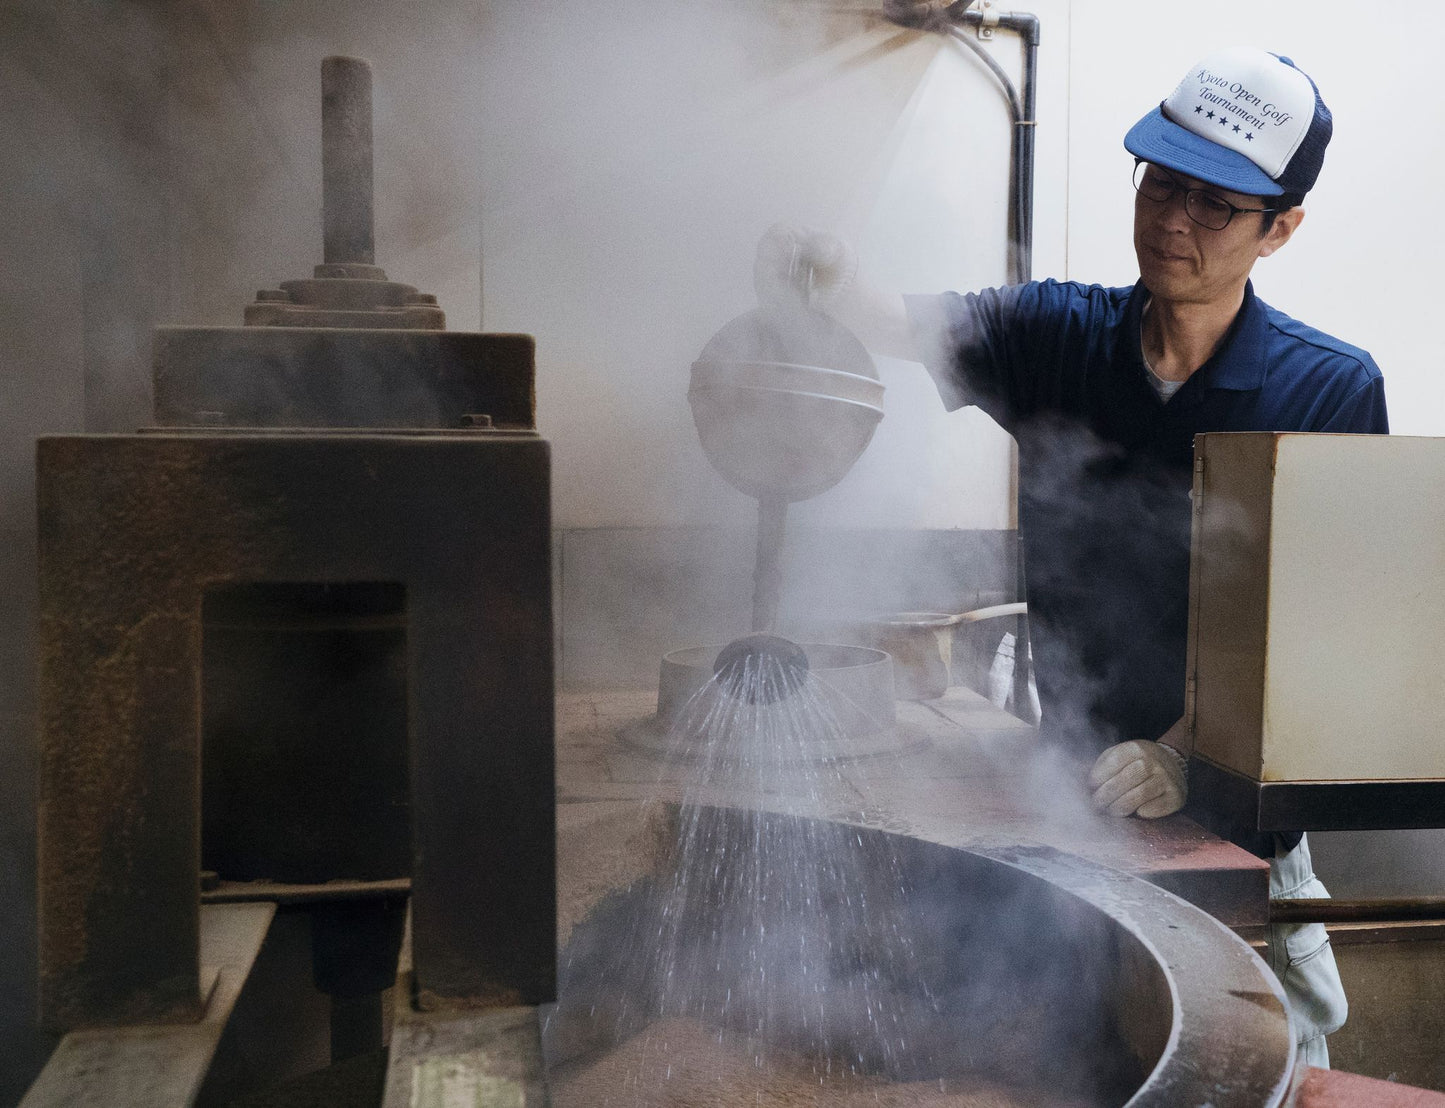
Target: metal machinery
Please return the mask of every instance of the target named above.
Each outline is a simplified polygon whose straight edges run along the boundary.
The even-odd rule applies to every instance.
[[[554,996],[553,666],[548,445],[535,434],[531,336],[447,332],[434,297],[388,279],[372,256],[371,73],[367,62],[332,57],[322,64],[325,260],[312,277],[260,293],[241,328],[161,328],[155,343],[155,425],[134,434],[43,437],[38,450],[41,618],[40,962],[42,1024],[67,1036],[25,1103],[190,1103],[276,903],[312,904],[316,984],[331,995],[334,1054],[381,1045],[381,991],[395,983],[409,893],[409,971],[400,982],[392,1051],[406,1050],[408,1023],[475,1008],[507,1012]],[[124,1063],[137,1040],[152,1045]]]
[[[878,983],[872,1002],[885,1012],[897,1004],[910,1048],[900,1057],[867,1063],[884,1103],[901,1104],[944,1087],[989,1089],[988,1095],[922,1103],[1025,1105],[1268,1106],[1284,1104],[1289,1093],[1294,1045],[1279,986],[1246,945],[1203,911],[1147,881],[1037,843],[955,845],[941,827],[929,831],[904,807],[889,813],[905,833],[768,809],[768,800],[713,780],[725,807],[654,806],[650,825],[628,813],[563,832],[562,973],[559,1003],[548,1022],[549,1080],[560,1105],[599,1103],[590,1084],[611,1050],[673,1033],[665,1019],[692,1018],[712,1029],[717,1045],[746,1034],[751,1048],[784,1055],[830,1034],[840,1058],[868,1057],[871,1036],[853,1026],[848,994],[860,978]],[[766,859],[788,854],[799,839],[848,848],[862,861],[857,882],[823,892],[824,903],[778,921],[782,944],[794,952],[768,969],[828,976],[811,1011],[758,991],[747,954],[758,942],[757,901],[788,902],[800,875]],[[655,942],[661,928],[684,937],[662,964],[708,966],[709,972],[679,994],[672,975],[658,972],[641,937]],[[593,877],[592,895],[566,894],[569,867]],[[713,846],[699,869],[678,844],[702,840]],[[763,875],[751,898],[723,895],[750,873]],[[850,896],[885,908],[865,920],[842,900]],[[808,959],[807,950],[855,950],[856,958]],[[680,1091],[681,1103],[751,1103],[752,1096],[702,1102]],[[996,796],[1016,783],[989,781]],[[953,835],[968,838],[969,830],[952,821]]]
[[[1193,828],[1154,831],[1036,818],[1041,799],[1001,755],[1029,729],[1000,730],[966,700],[895,704],[885,655],[808,659],[814,670],[858,668],[876,706],[829,756],[845,767],[837,795],[778,812],[786,799],[718,779],[705,805],[685,790],[687,767],[636,754],[646,695],[569,703],[555,783],[548,449],[533,430],[533,351],[527,336],[447,333],[435,302],[373,265],[368,68],[348,58],[323,65],[326,256],[314,277],[261,293],[241,328],[162,328],[155,344],[155,425],[136,434],[47,437],[39,451],[42,621],[41,952],[43,1021],[66,1037],[25,1101],[27,1108],[99,1100],[118,1105],[193,1104],[278,903],[311,906],[316,983],[332,997],[332,1042],[338,1057],[380,1041],[381,990],[395,982],[389,1062],[379,1100],[387,1106],[540,1105],[548,1098],[537,1007],[551,1001],[551,1064],[565,1072],[658,1012],[658,982],[624,938],[653,923],[647,892],[677,880],[679,821],[690,820],[746,864],[746,844],[845,835],[878,864],[859,878],[875,903],[907,889],[909,961],[869,966],[870,933],[842,936],[863,970],[939,999],[929,1062],[903,1068],[917,1078],[1030,1067],[1068,1103],[1278,1105],[1289,1098],[1294,1044],[1281,990],[1256,956],[1202,907],[1234,926],[1264,923],[1264,864],[1220,858]],[[693,369],[693,410],[710,457],[751,463],[766,455],[732,437],[760,394],[839,412],[854,436],[825,461],[835,481],[864,447],[876,418],[877,381],[793,357],[712,347]],[[688,953],[721,966],[748,936],[727,897],[700,897],[671,926],[698,938]],[[797,495],[729,473],[760,500],[758,631],[772,624],[783,506]],[[701,648],[665,659],[658,715],[666,718],[717,663]],[[706,1010],[730,988],[724,968],[696,992]],[[622,988],[634,1005],[627,1019],[598,1021]],[[834,931],[846,917],[827,904],[808,925]],[[566,945],[561,995],[555,996],[558,935]],[[1108,865],[1129,855],[1133,876]]]
[[[1445,708],[1438,693],[1445,622],[1445,519],[1437,492],[1445,478],[1445,452],[1439,439],[1378,436],[1241,433],[1203,435],[1196,444],[1188,705],[1195,738],[1195,789],[1211,808],[1262,831],[1445,827]]]
[[[678,1017],[702,1026],[699,1054],[723,1056],[728,1036],[745,1036],[754,1061],[824,1040],[885,1084],[983,1082],[1009,1104],[1278,1105],[1289,1095],[1295,1045],[1281,991],[1264,966],[1225,926],[1168,891],[1038,841],[1050,821],[1024,781],[1001,767],[1027,765],[1028,727],[992,734],[937,707],[896,702],[891,657],[880,650],[833,644],[795,644],[772,635],[781,588],[779,556],[787,504],[832,487],[864,450],[881,415],[881,388],[868,354],[851,334],[807,303],[807,275],[793,272],[777,299],[726,324],[693,365],[689,398],[704,453],[728,482],[760,501],[752,634],[723,646],[677,649],[662,658],[655,714],[639,718],[640,699],[594,694],[564,705],[560,799],[568,813],[561,828],[561,989],[544,1040],[552,1092],[569,1108],[657,1081],[675,1081],[680,1101],[771,1103],[773,1093],[738,1085],[689,1093],[687,1053],[669,1056],[650,1079],[644,1059],[615,1060],[686,1031]],[[1247,856],[1220,861],[1187,837],[1111,846],[1164,859],[1148,877],[1231,917],[1252,902],[1233,923],[1263,922],[1265,865]],[[726,715],[729,697],[783,716],[813,678],[833,726],[788,748],[743,725],[694,743],[688,719]],[[880,981],[905,1009],[919,998],[903,1058],[869,1059],[878,1044],[852,1027],[846,996],[857,977]],[[791,973],[819,992],[813,1009],[770,993],[765,979]],[[756,977],[749,972],[769,940],[791,952]],[[738,670],[776,668],[776,686],[747,685]],[[859,917],[857,904],[894,905],[887,919]],[[944,784],[935,821],[923,818],[932,786]],[[800,893],[822,869],[839,879]],[[854,951],[809,962],[807,950]],[[899,1104],[923,1092],[891,1088]],[[789,906],[771,917],[761,905]]]
[[[338,1057],[376,1044],[383,987],[396,983],[384,1105],[544,1103],[537,1006],[554,998],[559,875],[572,990],[552,1016],[565,1031],[597,985],[587,945],[636,903],[630,891],[668,878],[668,851],[632,850],[635,816],[621,840],[587,831],[585,849],[562,852],[574,869],[557,875],[547,446],[533,432],[532,341],[524,336],[449,333],[430,298],[386,279],[371,257],[369,72],[362,62],[330,58],[323,68],[326,259],[313,278],[260,294],[242,328],[164,328],[156,335],[155,426],[135,434],[46,437],[39,446],[42,617],[41,1018],[65,1038],[26,1098],[26,1108],[99,1100],[116,1105],[194,1104],[279,903],[312,911],[315,979],[331,998],[333,1050]],[[1255,958],[1205,913],[1142,881],[1041,848],[961,846],[936,833],[888,834],[837,812],[818,815],[887,856],[928,896],[965,899],[981,937],[1002,905],[1033,905],[1033,936],[1056,935],[1066,961],[1091,980],[1084,1017],[1095,1029],[1073,1052],[1110,1049],[1091,1070],[1101,1087],[1138,1086],[1137,1104],[1172,1104],[1203,1068],[1191,1050],[1235,1058],[1237,1104],[1275,1104],[1284,1093],[1292,1050],[1281,994]],[[959,997],[980,1037],[999,1010],[969,998],[970,978],[938,973],[958,944],[956,931],[928,930],[919,919],[917,981]],[[704,816],[722,837],[815,835],[809,816],[774,817],[723,787],[733,806]],[[870,772],[936,753],[936,744],[908,736]],[[679,808],[650,822],[652,844],[667,841]],[[1002,976],[1029,972],[1026,962],[990,956]],[[885,664],[877,714],[894,722]],[[678,660],[679,682],[694,681],[695,659]]]

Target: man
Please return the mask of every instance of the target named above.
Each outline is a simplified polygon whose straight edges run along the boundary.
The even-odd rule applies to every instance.
[[[1300,203],[1319,173],[1333,122],[1313,82],[1288,59],[1248,48],[1214,54],[1191,69],[1172,94],[1128,131],[1124,146],[1136,157],[1134,235],[1141,280],[1129,289],[1047,281],[962,296],[888,297],[857,281],[852,252],[831,236],[774,228],[760,244],[756,273],[764,296],[798,260],[813,267],[814,298],[854,327],[875,351],[924,362],[949,409],[977,404],[1014,435],[1019,445],[1020,520],[1043,737],[1095,759],[1089,777],[1095,805],[1114,816],[1161,817],[1183,807],[1191,739],[1183,718],[1193,436],[1205,431],[1313,431],[1387,433],[1383,383],[1370,355],[1285,316],[1255,298],[1249,277],[1255,263],[1284,247],[1304,220]],[[1270,954],[1298,1021],[1303,1061],[1328,1065],[1324,1036],[1344,1022],[1346,1005],[1322,925],[1273,929]],[[1302,835],[1266,836],[1242,830],[1230,837],[1271,861],[1271,896],[1323,896]]]

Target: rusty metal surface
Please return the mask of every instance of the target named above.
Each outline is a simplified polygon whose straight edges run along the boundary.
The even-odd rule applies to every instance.
[[[1385,923],[1415,921],[1445,921],[1445,896],[1357,899],[1277,899],[1270,902],[1271,923],[1290,924],[1313,922],[1334,923]]]
[[[433,294],[420,292],[413,286],[387,280],[384,270],[375,264],[372,81],[370,64],[360,59],[335,56],[324,59],[321,68],[323,219],[324,261],[315,267],[312,278],[283,281],[278,289],[262,289],[243,314],[246,326],[293,328],[380,328],[442,331],[446,320]]]
[[[409,927],[398,962],[386,1083],[381,1108],[446,1108],[460,1104],[500,1108],[544,1108],[548,1104],[541,1041],[540,1012],[534,1006],[496,1007],[478,1010],[452,1009],[425,1012],[414,1004],[416,986],[412,960],[411,931]]]
[[[535,426],[534,341],[529,335],[428,331],[349,330],[302,327],[201,328],[164,326],[155,332],[153,375],[156,423],[172,427],[220,424],[243,427],[368,428],[459,428],[467,416],[490,414],[494,427],[531,429]]]
[[[382,900],[404,901],[410,896],[411,882],[409,877],[373,882],[338,880],[309,885],[287,884],[268,881],[234,882],[221,882],[210,888],[203,887],[200,896],[201,904],[215,904],[267,902],[279,905],[302,905],[349,901]]]
[[[193,1103],[233,1008],[266,935],[276,909],[271,904],[206,907],[200,914],[200,957],[214,986],[199,1021],[173,1026],[127,1026],[104,1030],[77,1031],[67,1034],[21,1103],[21,1108],[183,1108]]]
[[[551,577],[547,445],[531,436],[467,432],[449,435],[228,435],[62,436],[40,441],[41,679],[40,947],[42,1015],[51,1028],[194,1018],[200,1013],[197,975],[199,680],[202,599],[209,588],[247,581],[397,581],[406,588],[413,776],[418,980],[437,995],[462,1001],[516,995],[532,1003],[550,998],[554,973]]]
[[[321,68],[324,262],[373,264],[374,260],[373,199],[372,71],[365,60],[339,56],[324,58]]]
[[[1445,1108],[1445,1094],[1403,1086],[1390,1081],[1383,1081],[1335,1070],[1325,1070],[1309,1067],[1304,1073],[1296,1094],[1293,1108]]]

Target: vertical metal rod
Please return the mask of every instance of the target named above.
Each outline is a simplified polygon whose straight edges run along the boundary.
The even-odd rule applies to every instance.
[[[771,633],[776,623],[781,591],[781,558],[788,502],[780,497],[768,496],[759,499],[758,514],[757,550],[755,568],[752,630],[756,633]]]
[[[361,59],[333,56],[322,61],[322,124],[324,261],[328,264],[374,264],[373,197],[372,75],[369,63]]]
[[[1021,284],[1032,279],[1033,216],[1034,202],[1037,62],[1039,39],[1039,25],[1037,19],[1025,13],[1010,13],[1023,40],[1024,54],[1021,90],[1021,116],[1014,121],[1013,159],[1015,171],[1014,183],[1015,243],[1016,280]]]
[[[1028,13],[1009,13],[1014,26],[1023,39],[1024,57],[1021,96],[1021,118],[1014,121],[1015,207],[1015,258],[1018,283],[1025,283],[1032,278],[1033,215],[1034,203],[1037,65],[1040,30],[1039,19]],[[1029,691],[1032,665],[1029,621],[1026,614],[1019,618],[1015,643],[1014,684],[1014,713],[1030,723],[1035,723]],[[1017,598],[1027,600],[1027,593],[1021,512],[1016,503],[1017,551]],[[1016,494],[1020,487],[1018,446],[1016,440],[1011,446],[1011,482]]]

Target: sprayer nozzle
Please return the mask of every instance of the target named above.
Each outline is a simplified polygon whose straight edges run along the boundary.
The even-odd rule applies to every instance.
[[[883,0],[883,15],[893,23],[912,29],[930,31],[944,30],[948,24],[950,16],[956,14],[969,6],[972,0],[963,0],[955,3],[950,0]]]
[[[769,704],[793,695],[805,682],[809,669],[806,653],[799,645],[785,638],[764,634],[755,634],[735,640],[720,651],[713,667],[715,678],[720,687],[729,695],[748,702]]]

